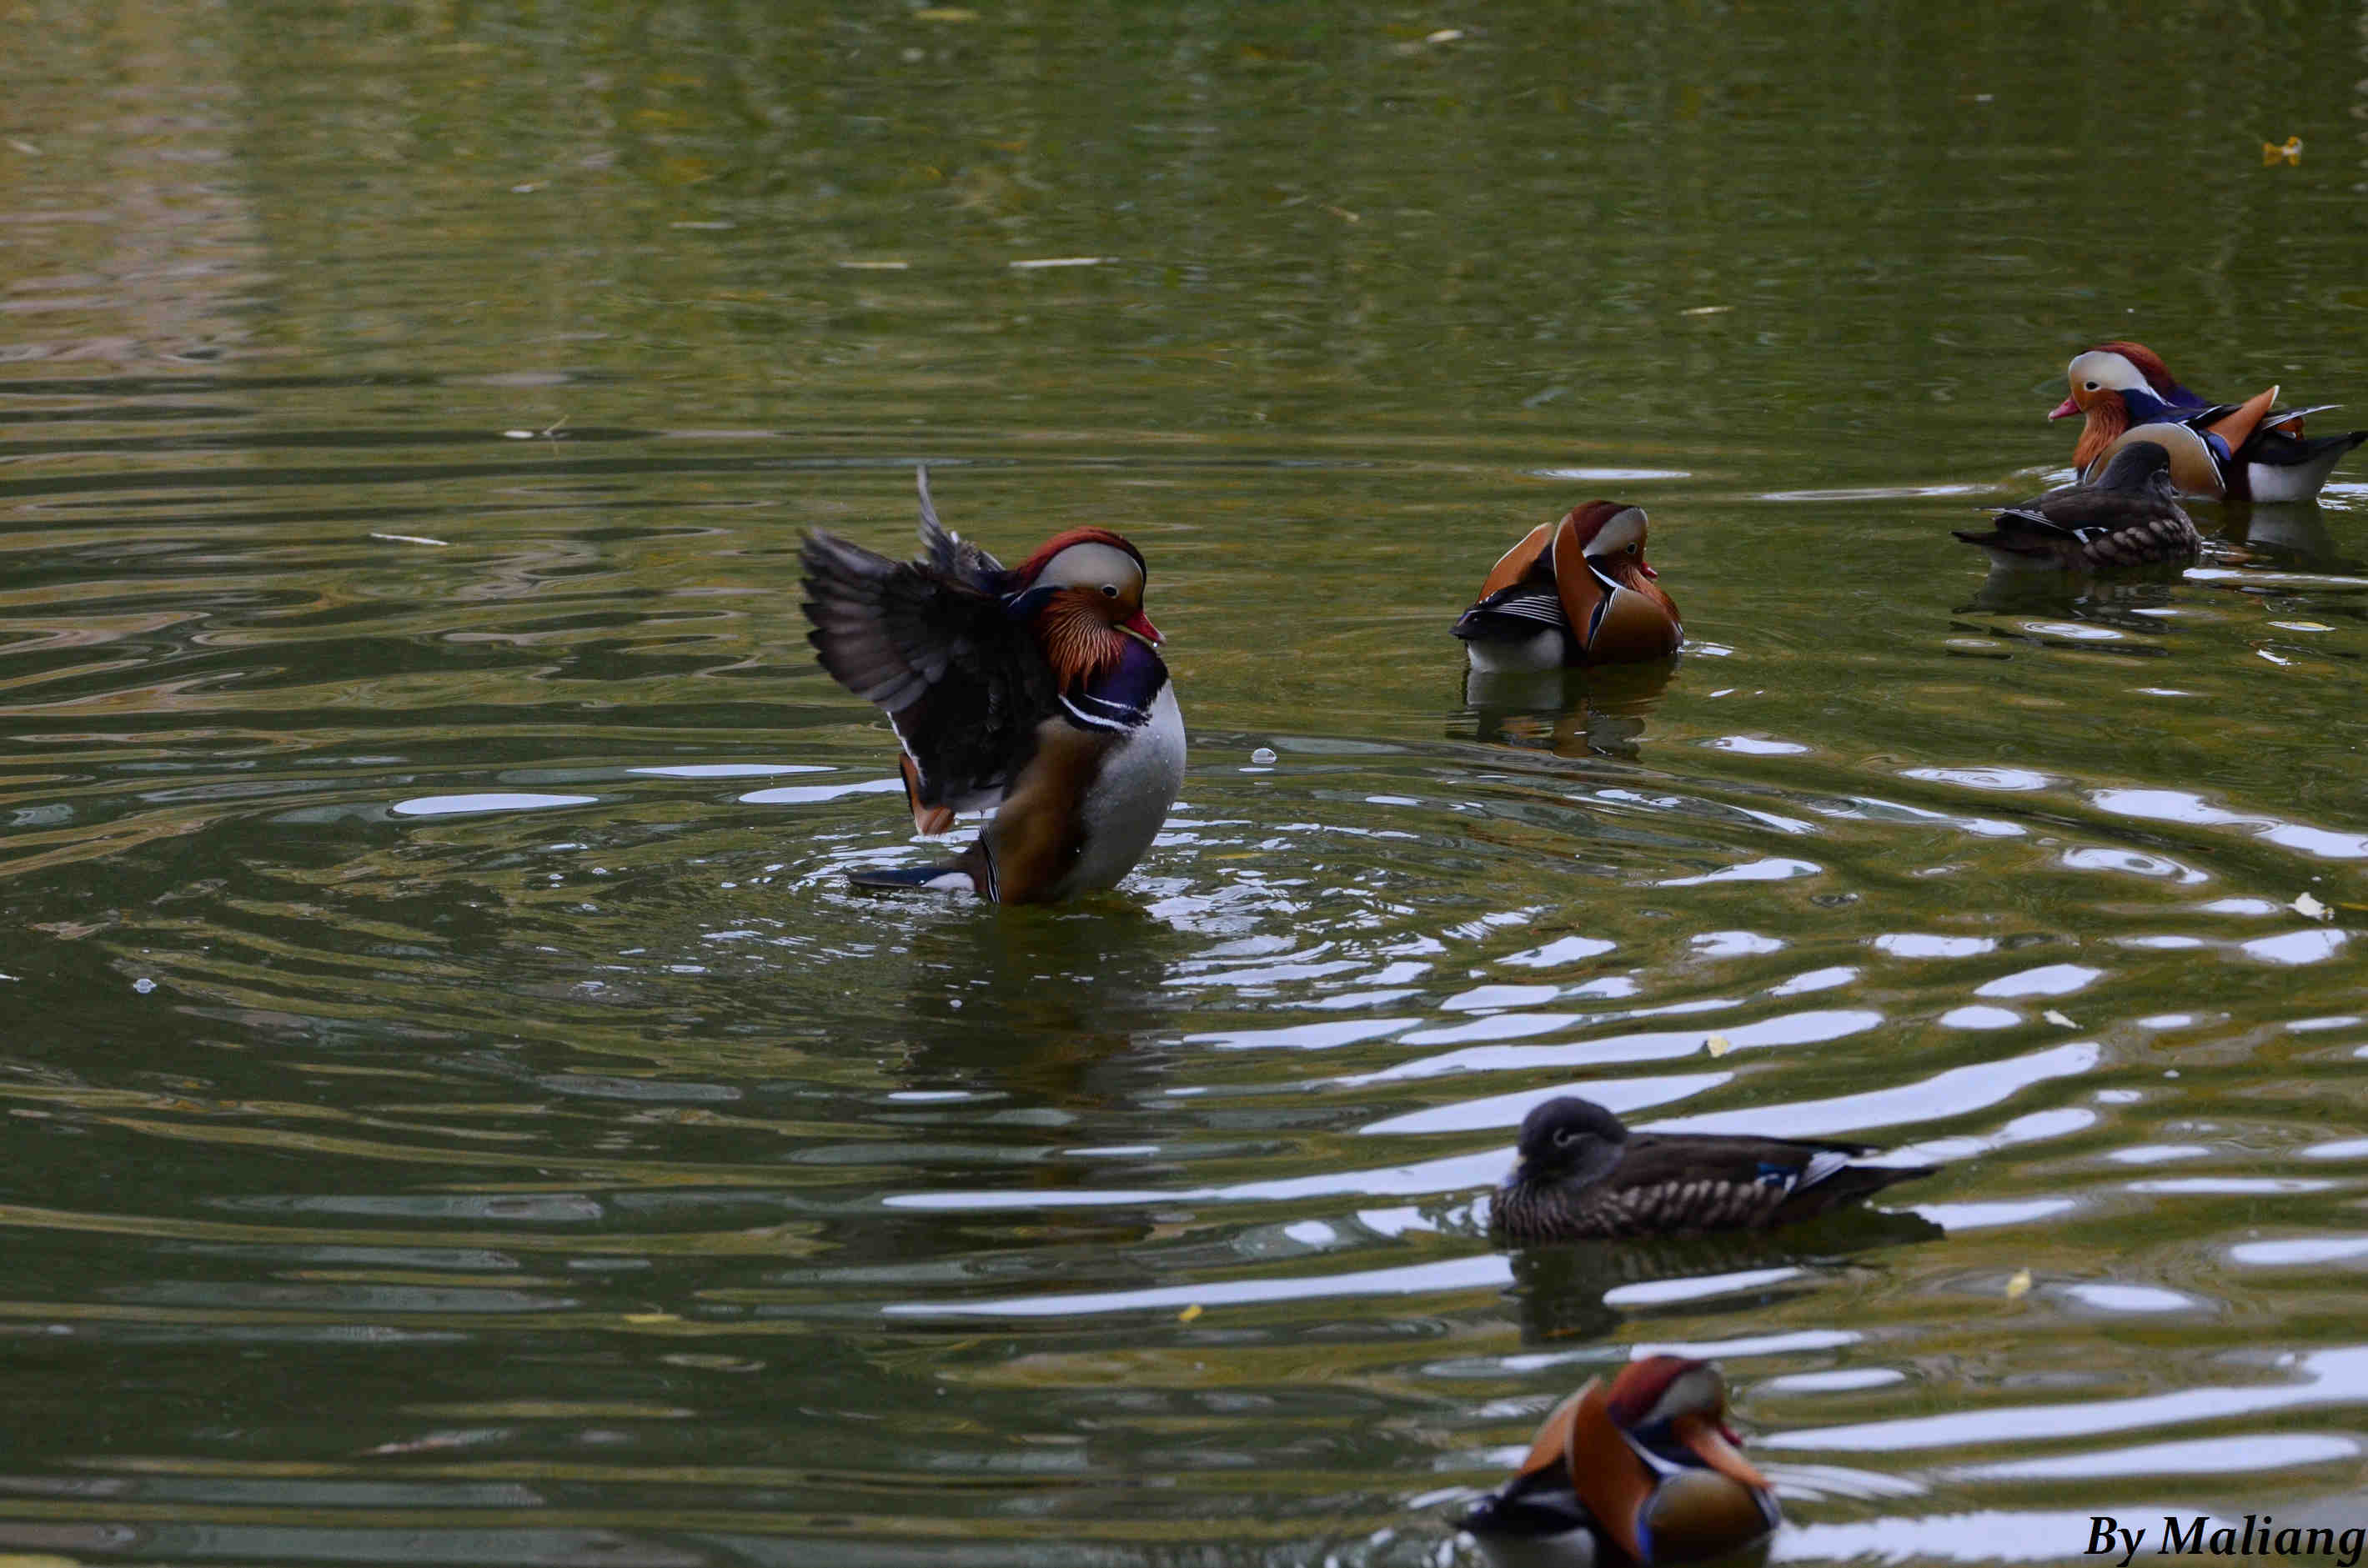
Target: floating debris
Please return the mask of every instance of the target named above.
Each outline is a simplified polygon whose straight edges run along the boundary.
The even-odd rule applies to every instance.
[[[2066,1028],[2077,1028],[2080,1027],[2072,1017],[2059,1010],[2051,1008],[2044,1011],[2042,1016],[2044,1021]]]
[[[2263,165],[2268,166],[2283,162],[2291,165],[2299,165],[2304,144],[2299,136],[2290,136],[2283,144],[2262,143]]]
[[[2305,891],[2294,900],[2290,906],[2304,917],[2315,920],[2324,920],[2331,917],[2332,912],[2330,907]]]
[[[1683,309],[1679,313],[1682,316],[1693,317],[1712,315],[1729,312],[1735,308],[1730,305],[1708,305]]]
[[[1007,264],[1013,270],[1032,270],[1071,267],[1091,267],[1117,261],[1115,256],[1074,256],[1048,258],[1012,260]]]
[[[448,547],[450,541],[425,536],[416,536],[372,531],[366,537],[381,540],[438,547]]]
[[[1705,1037],[1704,1047],[1706,1051],[1713,1058],[1722,1057],[1731,1051],[1733,1048],[1731,1040],[1724,1035],[1713,1033]]]
[[[2024,1268],[2019,1270],[2007,1280],[2004,1292],[2009,1301],[2017,1300],[2029,1293],[2033,1284],[2033,1278],[2030,1269]]]
[[[1261,766],[1270,766],[1278,762],[1278,753],[1271,748],[1261,746],[1255,749],[1250,756],[1251,764]]]
[[[879,271],[904,271],[909,268],[909,262],[899,259],[882,259],[878,260],[839,260],[834,264],[840,269]]]
[[[1466,36],[1463,29],[1449,28],[1435,30],[1427,35],[1424,41],[1429,44],[1441,44],[1460,40]]]
[[[1189,1324],[1202,1315],[1204,1308],[1200,1304],[1195,1303],[1186,1307],[1178,1315],[1178,1321]]]

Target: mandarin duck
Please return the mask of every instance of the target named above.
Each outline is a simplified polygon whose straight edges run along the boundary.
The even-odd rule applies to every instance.
[[[2240,403],[2213,403],[2177,382],[2158,355],[2142,345],[2116,340],[2074,357],[2066,369],[2070,394],[2050,413],[2051,420],[2084,415],[2084,426],[2073,458],[2081,477],[2093,480],[2114,449],[2131,439],[2154,439],[2169,451],[2172,477],[2182,495],[2278,503],[2311,500],[2317,494],[2339,459],[2368,438],[2368,430],[2315,438],[2303,436],[2304,418],[2335,404],[2271,413],[2279,389],[2273,386]]]
[[[2193,559],[2202,540],[2190,517],[2178,504],[2169,452],[2155,440],[2133,440],[2116,449],[2093,483],[2060,488],[1996,513],[1994,528],[1985,535],[1956,529],[1955,537],[1990,551],[1994,558],[2089,571]]]
[[[1550,1413],[1512,1479],[1473,1506],[1459,1522],[1498,1568],[1576,1568],[1606,1562],[1684,1563],[1723,1558],[1764,1543],[1782,1518],[1769,1481],[1737,1451],[1736,1439],[1725,1424],[1726,1394],[1723,1378],[1713,1362],[1658,1354],[1625,1366],[1610,1382],[1594,1379]]]
[[[1471,667],[1485,672],[1528,672],[1564,666],[1661,659],[1676,653],[1684,639],[1676,606],[1654,580],[1658,575],[1644,558],[1648,517],[1641,507],[1598,500],[1573,509],[1556,525],[1540,525],[1496,562],[1483,585],[1477,601],[1453,624],[1453,634],[1465,642]]]
[[[1138,550],[1117,533],[1087,527],[1057,534],[1014,569],[943,528],[931,503],[925,467],[919,473],[921,557],[900,563],[817,530],[802,546],[805,613],[820,665],[845,687],[884,710],[903,749],[901,769],[916,829],[925,835],[951,831],[958,811],[992,809],[996,814],[953,864],[858,873],[858,886],[966,889],[997,903],[1047,903],[1116,885],[1145,853],[1181,786],[1186,742],[1179,710],[1158,646],[1163,639],[1143,611],[1146,568]]]
[[[1495,1195],[1489,1223],[1494,1239],[1511,1246],[1583,1239],[1681,1235],[1726,1231],[1763,1230],[1811,1219],[1903,1180],[1931,1174],[1933,1166],[1870,1166],[1850,1164],[1852,1157],[1878,1152],[1867,1145],[1740,1135],[1633,1133],[1606,1108],[1577,1096],[1560,1096],[1533,1107],[1521,1125],[1515,1167]]]

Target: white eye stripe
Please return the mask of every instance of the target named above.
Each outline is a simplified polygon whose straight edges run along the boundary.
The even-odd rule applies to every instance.
[[[1591,558],[1616,554],[1631,546],[1642,544],[1646,530],[1647,517],[1643,508],[1631,506],[1617,513],[1603,525],[1586,547],[1585,553]]]
[[[1131,585],[1139,590],[1144,575],[1132,556],[1114,547],[1095,540],[1068,546],[1050,560],[1035,581],[1038,585],[1102,589],[1114,585],[1112,597]]]

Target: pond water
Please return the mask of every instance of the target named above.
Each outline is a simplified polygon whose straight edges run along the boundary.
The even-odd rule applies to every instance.
[[[0,1548],[12,1562],[795,1564],[1476,1562],[1450,1526],[1571,1387],[1655,1346],[1718,1357],[1786,1507],[1785,1561],[2078,1560],[2096,1513],[2368,1526],[2364,922],[2368,459],[2354,457],[2315,508],[2198,508],[2213,545],[2195,569],[2084,592],[1993,581],[1950,531],[2064,473],[2073,433],[2044,420],[2079,347],[2135,336],[2205,392],[2367,405],[2368,12],[2316,7],[2256,31],[2203,10],[1858,6],[1812,25],[1786,7],[951,7],[25,5],[0,76]],[[1118,892],[1052,911],[849,892],[848,869],[916,859],[882,722],[813,665],[797,602],[802,528],[905,549],[921,460],[947,520],[1011,559],[1060,528],[1110,526],[1140,544],[1192,741],[1184,800]],[[1857,1221],[1742,1243],[1497,1252],[1484,1216],[1525,1108],[1577,1088],[1643,1123],[1861,1138],[1945,1166]],[[1643,503],[1692,646],[1674,670],[1471,688],[1447,627],[1507,544],[1592,495]]]

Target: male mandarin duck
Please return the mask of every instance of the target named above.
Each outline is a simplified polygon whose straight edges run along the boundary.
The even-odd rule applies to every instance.
[[[1609,1383],[1594,1379],[1549,1415],[1511,1481],[1475,1505],[1460,1522],[1497,1568],[1577,1568],[1622,1561],[1645,1565],[1695,1562],[1727,1556],[1763,1543],[1782,1518],[1769,1481],[1737,1451],[1736,1439],[1725,1424],[1726,1392],[1719,1369],[1708,1361],[1659,1354],[1627,1365]]]
[[[951,831],[958,811],[994,809],[995,816],[953,864],[856,874],[858,885],[970,889],[985,899],[1010,903],[1053,902],[1117,884],[1145,853],[1181,786],[1186,742],[1178,707],[1158,646],[1163,639],[1142,609],[1146,571],[1142,554],[1122,536],[1092,527],[1058,533],[1013,570],[939,524],[923,468],[919,475],[921,558],[900,563],[817,530],[803,545],[804,611],[820,664],[842,686],[884,710],[903,748],[902,771],[916,827],[923,835]]]
[[[1984,535],[1958,529],[1955,537],[1990,551],[1995,558],[2093,570],[2193,559],[2200,548],[2201,539],[2190,517],[2178,504],[2169,452],[2156,441],[2137,439],[2118,447],[2093,483],[2060,488],[1997,513],[1993,530]]]
[[[1658,575],[1644,558],[1648,517],[1641,507],[1598,500],[1573,509],[1558,524],[1539,526],[1497,561],[1483,584],[1478,599],[1454,624],[1453,634],[1465,641],[1470,665],[1484,672],[1529,672],[1569,665],[1654,660],[1673,654],[1684,640],[1677,608],[1654,579]]]
[[[2271,413],[2279,389],[2273,386],[2240,403],[2213,403],[2177,382],[2159,356],[2141,344],[2116,340],[2078,355],[2066,368],[2070,394],[2049,414],[2051,419],[2085,415],[2073,462],[2083,478],[2094,478],[2115,448],[2131,439],[2154,439],[2169,452],[2172,476],[2180,494],[2205,498],[2277,503],[2310,500],[2317,494],[2339,459],[2368,438],[2368,430],[2315,438],[2303,436],[2304,418],[2334,404]]]
[[[1816,1217],[1903,1180],[1931,1174],[1932,1166],[1867,1166],[1850,1164],[1852,1157],[1878,1152],[1867,1145],[1736,1135],[1632,1133],[1609,1109],[1581,1097],[1559,1096],[1534,1107],[1521,1124],[1516,1165],[1491,1203],[1491,1231],[1499,1242],[1514,1245],[1585,1239],[1679,1235],[1725,1231],[1763,1230]]]

